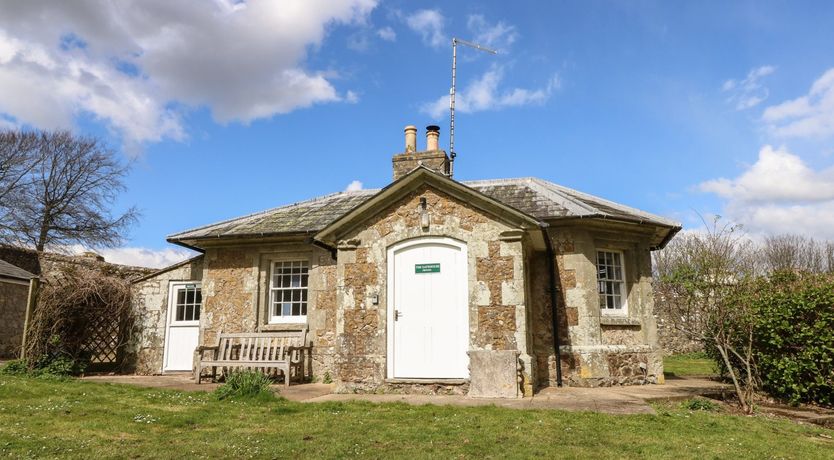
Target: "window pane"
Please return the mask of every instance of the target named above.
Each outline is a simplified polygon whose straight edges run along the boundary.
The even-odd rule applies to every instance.
[[[176,303],[179,304],[184,304],[185,302],[185,296],[186,294],[184,289],[179,289],[177,292],[177,299]]]
[[[176,320],[179,321],[183,321],[184,319],[184,313],[185,308],[183,304],[178,304],[176,307]]]
[[[188,288],[186,288],[186,303],[193,304],[195,301],[195,293],[194,289]]]
[[[306,315],[307,313],[307,303],[305,302],[304,301],[301,305],[301,315]]]
[[[199,320],[200,318],[201,305],[196,305],[195,308],[194,316],[194,320]]]
[[[196,302],[197,304],[201,304],[202,302],[201,290],[198,288],[196,291]]]
[[[272,297],[276,303],[274,316],[297,316],[306,314],[306,305],[302,305],[307,299],[307,288],[309,279],[308,274],[308,263],[305,261],[283,261],[281,262],[276,262],[273,267],[273,274]]]

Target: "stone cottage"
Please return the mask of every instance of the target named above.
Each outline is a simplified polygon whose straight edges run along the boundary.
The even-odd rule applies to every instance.
[[[136,308],[142,312],[145,327],[137,342],[139,373],[191,370],[195,346],[212,343],[220,332],[280,331],[308,328],[313,347],[313,374],[319,378],[330,376],[340,391],[393,391],[467,393],[471,395],[526,396],[540,388],[562,384],[590,386],[663,382],[663,365],[653,313],[651,251],[662,248],[681,227],[677,222],[536,178],[458,182],[450,176],[450,157],[438,147],[439,127],[428,126],[426,150],[417,151],[416,127],[405,127],[405,151],[393,156],[393,181],[383,189],[337,193],[173,234],[167,240],[203,254],[144,278],[134,284]]]

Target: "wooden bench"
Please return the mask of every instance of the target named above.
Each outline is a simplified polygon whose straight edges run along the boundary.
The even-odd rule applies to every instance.
[[[281,371],[284,376],[284,383],[288,387],[293,376],[300,380],[309,375],[304,365],[309,362],[312,343],[306,344],[307,329],[299,331],[291,331],[244,333],[219,333],[214,346],[201,346],[196,348],[195,365],[195,380],[199,385],[204,369],[210,368],[212,380],[216,379],[218,367],[225,374],[235,368],[260,370],[266,373]]]

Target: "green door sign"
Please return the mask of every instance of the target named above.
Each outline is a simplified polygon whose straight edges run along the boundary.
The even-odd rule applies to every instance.
[[[428,264],[415,264],[415,274],[434,273],[440,273],[440,263],[430,263]]]

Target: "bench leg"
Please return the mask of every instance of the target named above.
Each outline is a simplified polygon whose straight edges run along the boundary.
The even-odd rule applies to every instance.
[[[198,384],[202,383],[201,382],[201,376],[202,366],[198,364],[195,369],[194,375],[195,381]]]

